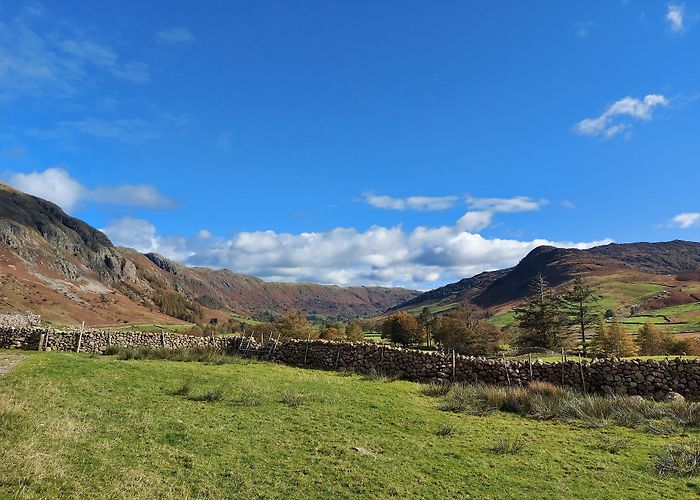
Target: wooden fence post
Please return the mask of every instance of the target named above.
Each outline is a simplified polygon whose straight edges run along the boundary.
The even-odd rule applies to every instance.
[[[564,386],[565,378],[565,353],[563,345],[561,348],[561,385]]]
[[[581,354],[579,352],[579,364],[581,380],[582,388],[584,393],[587,393],[586,388],[585,382],[584,373]]]
[[[47,350],[49,346],[47,345],[49,344],[50,330],[47,330],[45,340],[44,350]]]
[[[79,335],[78,342],[76,350],[76,352],[80,352],[82,341],[83,334],[85,323],[83,320]]]
[[[531,353],[528,354],[529,372],[529,376],[531,382],[533,379],[532,359]]]
[[[508,365],[505,356],[505,354],[502,354],[502,359],[506,376],[508,386],[510,387],[511,386],[511,382],[509,374]]]
[[[40,334],[37,348],[38,351],[42,351],[44,346],[45,340],[45,334],[41,333],[43,334]]]
[[[336,358],[334,368],[334,370],[337,370],[338,365],[339,361],[341,346],[343,344],[339,343]]]
[[[305,351],[304,359],[304,363],[302,364],[306,365],[307,364],[308,350],[309,352],[310,342],[310,334],[309,334],[307,339],[307,343]]]
[[[455,349],[452,349],[452,383],[456,382],[456,356]]]

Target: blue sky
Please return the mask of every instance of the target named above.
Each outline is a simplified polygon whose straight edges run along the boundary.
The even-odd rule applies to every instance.
[[[606,241],[698,240],[700,236],[700,4],[650,1],[450,2],[377,1],[131,2],[102,3],[72,1],[33,3],[0,0],[0,177],[15,186],[57,202],[70,213],[104,230],[116,243],[159,252],[189,264],[229,268],[275,280],[309,280],[327,283],[407,285],[426,289],[485,270],[511,265],[540,243],[583,247]]]

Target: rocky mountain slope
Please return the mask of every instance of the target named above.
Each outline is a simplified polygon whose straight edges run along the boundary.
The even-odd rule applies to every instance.
[[[225,270],[186,267],[155,254],[143,255],[132,249],[115,247],[104,234],[82,221],[68,215],[55,204],[26,194],[0,183],[0,312],[26,310],[40,314],[46,319],[66,324],[84,321],[92,325],[113,325],[119,323],[178,323],[178,319],[161,312],[181,311],[186,313],[177,315],[188,319],[200,309],[204,311],[202,318],[225,317],[229,311],[248,316],[267,314],[280,315],[293,310],[324,317],[341,318],[376,315],[390,307],[417,296],[418,292],[398,288],[329,286],[306,283],[269,283],[259,279]]]
[[[558,286],[578,276],[593,278],[597,281],[613,280],[623,276],[626,283],[661,282],[664,275],[690,282],[700,269],[700,243],[685,241],[649,243],[611,244],[586,250],[566,249],[544,246],[534,249],[513,268],[485,273],[424,293],[398,306],[394,309],[414,309],[424,307],[439,308],[448,306],[468,299],[483,308],[497,308],[520,300],[528,294],[530,284],[539,273],[553,286]]]

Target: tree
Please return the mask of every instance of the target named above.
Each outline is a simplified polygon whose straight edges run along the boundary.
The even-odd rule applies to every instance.
[[[444,350],[448,351],[452,349],[459,353],[467,355],[481,355],[494,353],[499,347],[503,338],[501,330],[496,326],[483,320],[484,313],[471,305],[466,305],[439,319],[439,324],[434,333],[435,340],[441,344]]]
[[[435,318],[428,307],[424,307],[419,315],[417,320],[422,332],[425,342],[426,347],[430,347],[430,342],[434,332],[433,331],[436,325]]]
[[[560,305],[563,312],[569,320],[570,325],[575,326],[578,331],[578,335],[581,341],[582,353],[584,357],[587,355],[587,340],[586,335],[587,331],[596,321],[600,314],[598,303],[599,297],[589,285],[581,278],[577,276],[571,288],[565,292],[560,301]]]
[[[358,321],[351,321],[346,325],[345,332],[345,336],[347,341],[354,342],[360,342],[364,340],[364,333],[363,329],[361,325]]]
[[[547,282],[542,276],[538,275],[531,287],[531,294],[524,304],[514,309],[521,333],[516,343],[525,347],[541,347],[551,349],[555,348],[561,342],[560,333],[564,323],[558,302]]]
[[[661,355],[670,354],[674,349],[672,334],[661,330],[648,320],[640,329],[635,340],[641,355]]]
[[[333,325],[326,325],[320,332],[319,338],[326,340],[340,340],[343,336],[339,328]]]
[[[304,315],[299,312],[292,312],[276,323],[276,329],[283,338],[294,338],[305,339],[309,337],[315,338],[317,335],[313,328]]]
[[[597,329],[597,334],[593,343],[595,349],[598,354],[607,357],[615,356],[620,357],[633,356],[636,352],[636,347],[633,339],[630,333],[623,328],[618,319],[614,318],[607,326],[604,320],[600,320]]]
[[[421,329],[415,317],[405,312],[400,312],[387,318],[382,325],[382,338],[389,339],[393,342],[402,345],[406,347],[412,344],[415,344],[421,341]]]

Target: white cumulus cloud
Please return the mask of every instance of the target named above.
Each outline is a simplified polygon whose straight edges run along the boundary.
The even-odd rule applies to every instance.
[[[682,33],[685,29],[685,13],[683,5],[673,4],[669,4],[667,8],[667,12],[665,17],[669,27],[672,32],[677,33]]]
[[[614,136],[626,130],[630,127],[630,123],[618,121],[620,117],[627,117],[645,121],[649,121],[652,117],[652,110],[658,106],[667,106],[670,102],[665,96],[658,94],[650,94],[641,99],[642,100],[627,96],[608,106],[604,112],[599,116],[595,118],[587,118],[577,123],[575,129],[579,134],[593,136],[601,136],[607,138]]]
[[[673,227],[679,227],[683,229],[686,229],[696,225],[700,225],[700,212],[687,212],[678,214],[669,221],[669,225]]]
[[[428,288],[487,270],[512,266],[530,251],[540,245],[582,248],[609,243],[610,239],[588,242],[567,242],[538,239],[522,241],[512,239],[488,238],[464,228],[469,226],[475,228],[484,223],[478,220],[485,215],[472,215],[468,213],[453,226],[421,227],[408,231],[399,226],[388,227],[374,226],[364,231],[340,227],[323,232],[283,233],[272,231],[240,232],[229,238],[211,237],[204,239],[196,236],[189,239],[159,236],[147,221],[137,224],[131,219],[125,223],[117,221],[103,230],[115,243],[134,247],[142,251],[154,251],[172,258],[180,258],[184,264],[226,268],[271,280],[288,281],[308,281],[346,285],[353,284],[399,285],[423,288]]]
[[[126,217],[113,222],[105,228],[99,229],[104,233],[117,245],[133,248],[143,253],[155,252],[165,255],[174,260],[184,261],[193,255],[192,251],[187,250],[187,243],[185,239],[176,237],[167,238],[157,235],[155,226],[148,221],[136,218]]]
[[[38,172],[23,173],[15,172],[8,172],[3,175],[7,182],[22,191],[56,203],[69,212],[82,202],[89,202],[133,206],[160,207],[172,206],[173,202],[163,195],[154,186],[126,184],[115,186],[98,186],[90,188],[85,186],[71,176],[67,170],[59,167],[54,167]]]

